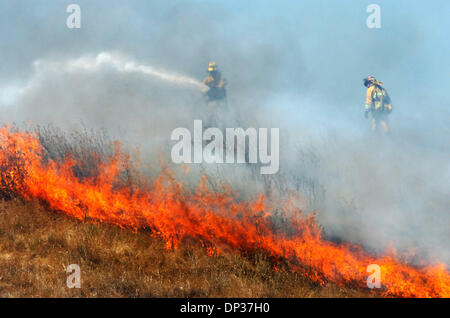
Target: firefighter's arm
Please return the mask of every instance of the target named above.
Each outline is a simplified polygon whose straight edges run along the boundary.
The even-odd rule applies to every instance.
[[[373,105],[373,101],[372,97],[374,88],[374,86],[371,86],[367,89],[366,93],[365,110],[366,112],[371,110]]]
[[[392,112],[392,103],[389,95],[388,94],[387,92],[386,94],[386,109],[389,113]]]
[[[209,76],[207,77],[203,80],[203,84],[208,85],[206,86],[211,86],[211,82],[214,80]]]
[[[209,77],[206,77],[203,81],[202,83],[205,85],[201,90],[201,92],[205,95],[206,95],[210,88],[210,81]]]
[[[223,87],[227,84],[227,80],[226,79],[222,77],[219,83],[219,87]]]

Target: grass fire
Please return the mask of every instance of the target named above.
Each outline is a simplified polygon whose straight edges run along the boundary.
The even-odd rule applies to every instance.
[[[132,269],[149,267],[145,260],[146,251],[153,248],[161,262],[174,257],[174,262],[186,264],[183,256],[198,264],[198,272],[203,268],[210,268],[215,259],[233,282],[249,285],[240,289],[241,295],[256,296],[291,296],[306,291],[295,284],[315,286],[314,296],[326,296],[325,289],[341,290],[340,296],[365,295],[403,297],[450,297],[450,274],[443,263],[410,264],[406,258],[390,249],[381,254],[369,252],[359,245],[343,241],[337,242],[325,238],[315,213],[301,210],[289,200],[274,203],[263,194],[247,200],[240,199],[232,188],[224,184],[220,188],[210,189],[206,175],[194,190],[187,187],[166,167],[156,178],[145,175],[118,142],[109,143],[88,135],[80,136],[77,145],[65,142],[64,136],[50,129],[38,127],[31,131],[5,125],[0,131],[0,161],[2,208],[1,215],[5,221],[0,232],[2,251],[8,248],[8,236],[15,235],[22,252],[34,246],[34,255],[50,251],[38,251],[39,239],[32,242],[24,240],[27,230],[18,231],[17,226],[40,232],[41,240],[46,230],[53,234],[44,239],[59,251],[71,249],[70,240],[77,242],[75,250],[103,264],[107,258],[112,261],[111,268],[117,271],[110,249],[119,249],[120,237],[127,237],[128,243],[121,252],[129,260],[136,257],[138,263],[128,266]],[[162,289],[152,295],[175,296],[236,296],[230,288],[219,291],[204,286],[196,288],[183,286],[189,291]],[[151,295],[140,282],[129,290],[111,288],[112,292],[83,292],[91,295]],[[371,292],[367,287],[367,267],[371,264],[378,264],[381,270],[381,288]],[[41,217],[46,220],[58,217],[57,226],[65,219],[70,223],[68,233],[57,233],[37,220]],[[93,266],[89,275],[99,277],[105,274],[101,287],[109,279],[105,268]],[[92,231],[99,231],[98,227],[104,227],[97,236],[101,246],[111,244],[103,251],[92,242]],[[199,275],[217,281],[218,270],[216,266],[215,272]],[[38,225],[21,223],[19,219],[27,213],[31,223],[37,221]],[[168,278],[154,272],[147,279],[154,277],[160,283]],[[32,295],[53,295],[48,291],[37,291],[30,288]],[[251,273],[246,282],[240,278],[239,270]],[[261,285],[273,289],[272,294],[261,292]],[[255,267],[255,261],[264,271],[264,278]],[[126,273],[127,280],[140,273],[137,269],[134,274]],[[16,256],[3,252],[2,259]],[[33,207],[32,212],[23,212],[28,207]],[[84,240],[89,241],[85,246],[79,243]],[[1,274],[3,283],[7,275]],[[193,273],[186,274],[191,280]],[[302,193],[293,193],[294,198]],[[148,282],[152,287],[157,282]],[[153,263],[153,270],[159,267]],[[153,257],[151,262],[159,262]]]

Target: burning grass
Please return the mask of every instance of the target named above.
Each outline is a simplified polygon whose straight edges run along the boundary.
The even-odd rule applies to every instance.
[[[68,146],[54,137],[48,138],[42,132],[30,133],[4,127],[0,132],[0,155],[1,187],[5,197],[17,196],[33,201],[38,201],[49,209],[68,215],[81,221],[107,223],[135,231],[145,231],[165,242],[165,248],[176,254],[189,242],[201,245],[208,255],[218,259],[226,254],[237,257],[262,251],[273,268],[283,266],[321,286],[332,284],[360,289],[366,288],[367,265],[378,264],[382,271],[382,293],[387,296],[422,297],[445,297],[450,295],[450,275],[442,264],[425,265],[420,268],[411,266],[393,253],[379,256],[371,255],[358,246],[345,243],[338,244],[325,240],[313,214],[306,216],[295,205],[285,202],[275,220],[274,215],[275,207],[270,204],[263,195],[248,201],[239,200],[237,195],[225,187],[220,191],[211,191],[205,179],[195,191],[188,189],[167,170],[154,180],[141,176],[131,163],[129,156],[122,152],[119,144],[115,143],[111,151],[104,152],[98,147],[99,143],[82,140],[81,147]],[[49,151],[50,146],[64,151]],[[92,250],[84,250],[88,255]]]
[[[0,297],[370,297],[378,295],[370,291],[340,287],[332,283],[320,286],[301,274],[290,271],[288,267],[281,263],[275,271],[268,255],[261,251],[244,255],[226,253],[219,256],[209,256],[199,242],[187,241],[176,250],[168,251],[165,247],[165,242],[144,232],[133,233],[111,225],[80,222],[46,210],[37,202],[26,202],[17,198],[0,202]],[[81,289],[70,289],[66,287],[67,274],[64,269],[70,264],[79,264],[81,269]]]

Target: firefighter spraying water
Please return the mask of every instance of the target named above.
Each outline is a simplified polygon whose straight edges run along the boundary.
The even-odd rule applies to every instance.
[[[370,113],[372,127],[372,131],[377,132],[381,131],[384,135],[385,134],[389,133],[388,117],[392,110],[391,100],[385,88],[381,86],[384,84],[378,81],[372,76],[368,76],[363,79],[364,86],[367,87],[366,95],[365,110],[365,117],[368,118]]]
[[[208,76],[204,79],[202,83],[204,87],[202,91],[207,107],[204,112],[204,120],[207,127],[225,127],[224,116],[229,111],[228,107],[226,89],[227,81],[219,70],[217,64],[214,62],[209,62],[208,67]]]
[[[227,83],[226,80],[218,69],[216,62],[210,62],[208,66],[208,70],[209,74],[203,81],[207,88],[204,93],[207,99],[208,104],[212,104],[217,103],[226,104],[226,91],[225,87]]]

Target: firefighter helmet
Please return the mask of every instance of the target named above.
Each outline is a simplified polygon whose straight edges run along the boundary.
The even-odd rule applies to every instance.
[[[370,76],[368,76],[363,79],[363,83],[365,87],[367,87],[371,84],[375,83],[376,81],[376,79],[372,76],[368,75]]]
[[[209,72],[216,71],[217,71],[217,64],[214,62],[210,62],[208,66],[208,70]]]

